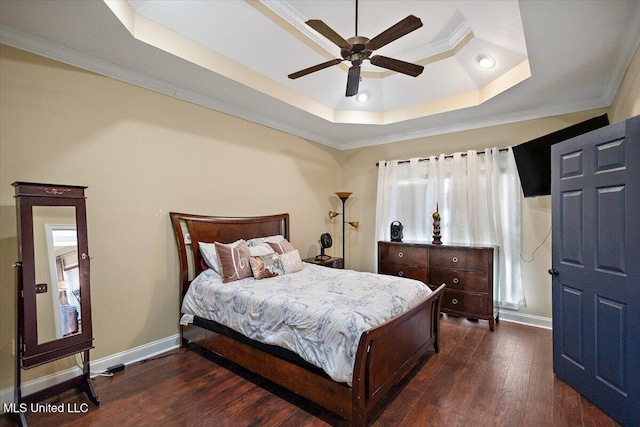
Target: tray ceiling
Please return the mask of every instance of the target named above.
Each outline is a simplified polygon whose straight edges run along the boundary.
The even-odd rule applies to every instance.
[[[3,0],[0,5],[0,42],[78,66],[341,149],[347,149],[575,111],[609,106],[640,39],[640,1],[386,1],[360,0],[358,34],[371,38],[412,13],[423,21],[423,27],[379,49],[375,53],[426,66],[423,74],[414,78],[364,63],[360,88],[371,97],[365,104],[345,95],[348,62],[291,81],[287,74],[340,56],[339,48],[303,23],[309,19],[320,19],[345,38],[355,35],[355,2],[351,0],[262,0],[170,1],[148,0],[63,1]],[[482,69],[477,62],[479,55],[489,55],[496,60],[494,68]]]

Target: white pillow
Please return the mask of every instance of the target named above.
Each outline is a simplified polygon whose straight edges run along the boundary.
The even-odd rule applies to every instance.
[[[259,256],[263,256],[275,253],[274,249],[267,243],[263,243],[253,246],[249,246],[249,250],[252,257]]]
[[[273,243],[279,243],[286,239],[281,235],[274,235],[272,236],[271,236],[255,238],[247,240],[247,244],[249,247],[258,245],[270,242]]]
[[[210,243],[198,242],[200,251],[203,258],[206,264],[217,273],[221,276],[221,269],[217,252],[214,243]],[[240,239],[230,244],[231,247],[234,247],[240,244],[244,239]]]
[[[303,263],[299,254],[298,249],[285,253],[279,255],[281,264],[282,264],[285,274],[293,273],[299,271],[301,271],[304,267]]]

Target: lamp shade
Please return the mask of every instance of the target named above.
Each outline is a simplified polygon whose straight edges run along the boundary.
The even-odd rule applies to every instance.
[[[335,193],[343,202],[347,200],[348,198],[352,193],[353,192],[337,192]]]

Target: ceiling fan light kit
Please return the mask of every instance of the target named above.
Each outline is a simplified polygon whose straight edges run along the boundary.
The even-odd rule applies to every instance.
[[[366,91],[360,91],[356,97],[357,101],[361,103],[364,103],[368,101],[370,97],[370,93],[369,92],[365,90]]]
[[[422,21],[414,15],[410,15],[371,39],[358,35],[358,1],[356,0],[355,15],[355,36],[346,40],[321,20],[310,19],[305,23],[340,48],[342,59],[337,58],[302,70],[288,75],[289,79],[295,79],[346,61],[351,62],[347,79],[346,96],[350,97],[358,94],[362,61],[368,60],[373,65],[393,71],[415,77],[421,74],[424,70],[423,66],[379,55],[371,55],[374,51],[422,27]]]

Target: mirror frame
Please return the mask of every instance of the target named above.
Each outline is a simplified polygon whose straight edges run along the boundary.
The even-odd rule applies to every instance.
[[[15,188],[16,207],[18,230],[18,251],[20,270],[18,277],[18,344],[21,367],[27,369],[81,352],[93,348],[90,288],[90,259],[88,249],[86,207],[84,190],[88,187],[16,182],[12,184]],[[77,234],[82,326],[80,333],[38,344],[37,327],[36,284],[34,249],[33,206],[64,206],[75,207]],[[58,287],[57,283],[48,285],[48,291],[52,292]]]

